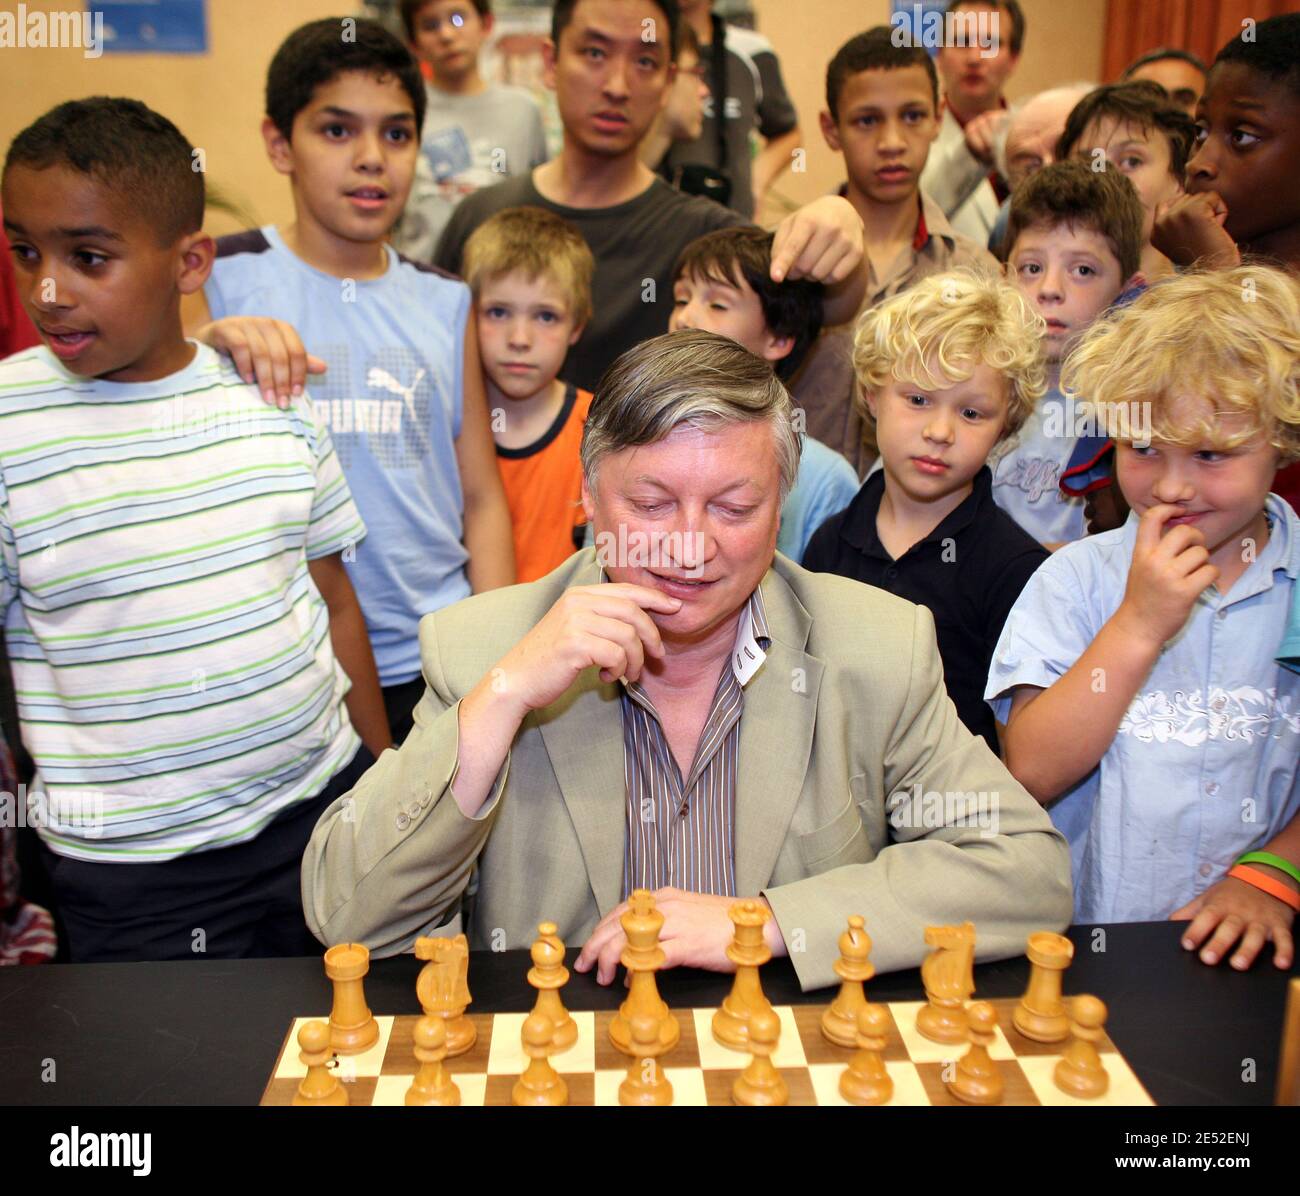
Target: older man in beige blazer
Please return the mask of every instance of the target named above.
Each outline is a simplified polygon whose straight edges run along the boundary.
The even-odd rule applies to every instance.
[[[1016,954],[1032,929],[1064,927],[1072,914],[1068,849],[1043,811],[985,746],[961,725],[945,690],[929,611],[845,578],[807,573],[774,552],[779,510],[797,469],[799,443],[788,396],[765,364],[722,336],[683,331],[636,346],[611,368],[592,407],[583,441],[584,500],[597,543],[535,583],[480,594],[423,619],[420,649],[427,688],[404,746],[388,752],[322,816],[303,861],[303,899],[309,925],[322,942],[363,941],[378,955],[394,954],[459,914],[472,887],[467,929],[474,948],[525,948],[548,918],[580,952],[575,966],[611,981],[624,942],[618,919],[633,888],[654,888],[666,920],[661,938],[668,962],[728,971],[729,906],[736,897],[757,897],[772,908],[766,939],[776,954],[789,954],[804,989],[833,983],[838,937],[853,912],[865,916],[880,971],[916,965],[925,953],[925,926],[972,920],[984,959]]]

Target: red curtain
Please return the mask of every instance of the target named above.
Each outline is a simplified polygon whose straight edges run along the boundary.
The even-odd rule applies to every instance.
[[[1257,22],[1282,13],[1300,11],[1300,0],[1107,0],[1103,78],[1108,81],[1118,80],[1126,66],[1146,51],[1165,46],[1187,50],[1200,56],[1208,65],[1227,41],[1241,33],[1244,19],[1251,18]]]

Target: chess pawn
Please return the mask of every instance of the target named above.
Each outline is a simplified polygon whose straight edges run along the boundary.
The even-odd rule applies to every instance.
[[[458,1057],[469,1051],[477,1039],[477,1029],[465,1012],[471,1000],[467,982],[468,944],[466,936],[462,934],[452,938],[418,937],[413,951],[417,958],[427,962],[417,978],[417,995],[425,1015],[440,1017],[446,1022],[446,1041],[448,1058]]]
[[[300,1049],[300,1060],[307,1068],[307,1074],[299,1083],[291,1104],[295,1106],[347,1106],[349,1102],[348,1094],[328,1065],[332,1057],[329,1026],[325,1021],[316,1020],[305,1023],[298,1031],[297,1038]]]
[[[874,967],[869,961],[871,941],[864,928],[864,918],[858,914],[848,918],[848,928],[839,938],[840,959],[834,964],[834,971],[843,979],[839,993],[823,1015],[821,1026],[823,1036],[836,1045],[852,1048],[858,1045],[858,1014],[867,1004],[862,983],[874,976]]]
[[[664,1050],[659,1035],[659,1023],[653,1016],[638,1016],[633,1019],[631,1027],[633,1057],[628,1067],[627,1076],[619,1086],[619,1104],[625,1106],[666,1106],[672,1104],[673,1089],[658,1062],[658,1057]]]
[[[858,1011],[855,1037],[858,1050],[851,1059],[840,1079],[839,1090],[844,1099],[855,1105],[878,1105],[887,1103],[893,1095],[894,1085],[883,1060],[889,1023],[889,1015],[883,1006],[867,1003]]]
[[[610,1042],[623,1054],[632,1055],[631,1022],[636,1016],[654,1016],[659,1024],[660,1040],[664,1050],[671,1050],[680,1039],[680,1025],[658,993],[654,972],[664,964],[665,955],[658,943],[665,916],[656,909],[651,891],[640,889],[632,892],[627,909],[619,920],[628,942],[620,958],[630,977],[629,992],[609,1026]]]
[[[742,1051],[747,1049],[750,1023],[754,1014],[760,1011],[771,1011],[772,1007],[761,989],[758,968],[772,957],[763,935],[763,927],[771,915],[765,904],[751,898],[733,903],[727,912],[735,927],[733,942],[726,949],[727,956],[736,966],[736,975],[731,991],[712,1018],[712,1030],[715,1040],[725,1047]]]
[[[1070,1017],[1073,1040],[1054,1070],[1054,1079],[1058,1088],[1069,1095],[1083,1099],[1097,1099],[1108,1091],[1109,1079],[1096,1045],[1102,1036],[1107,1013],[1106,1005],[1096,997],[1084,995],[1073,998],[1070,1004]]]
[[[557,933],[555,922],[544,922],[539,925],[539,938],[532,944],[531,955],[534,965],[527,975],[528,982],[539,991],[533,1011],[547,1014],[555,1024],[555,1048],[557,1053],[567,1050],[576,1043],[578,1031],[576,1023],[563,1005],[558,990],[569,980],[569,971],[563,966],[565,948]]]
[[[984,1000],[971,1003],[967,1012],[971,1045],[968,1051],[955,1065],[955,1076],[945,1084],[951,1094],[966,1103],[988,1105],[1000,1103],[1005,1085],[996,1065],[989,1056],[988,1048],[995,1039],[996,1014],[992,1005]]]
[[[525,1020],[522,1031],[523,1049],[531,1060],[512,1089],[512,1102],[518,1106],[560,1106],[568,1103],[568,1089],[566,1083],[549,1062],[549,1057],[554,1051],[554,1023],[546,1014],[533,1012]]]
[[[783,1106],[788,1103],[789,1093],[787,1084],[773,1063],[771,1057],[776,1050],[780,1031],[780,1020],[774,1009],[768,1008],[755,1010],[748,1023],[748,1048],[752,1055],[751,1061],[734,1083],[732,1091],[733,1100],[736,1104],[750,1106]]]
[[[1030,980],[1026,992],[1013,1011],[1013,1025],[1023,1036],[1037,1042],[1052,1043],[1063,1041],[1069,1035],[1069,1020],[1061,994],[1063,970],[1071,963],[1074,946],[1068,938],[1051,932],[1037,932],[1028,937],[1027,954],[1031,964]]]
[[[333,1003],[329,1021],[330,1045],[336,1053],[346,1055],[359,1054],[376,1044],[379,1034],[378,1025],[366,1003],[362,981],[369,968],[369,950],[361,944],[348,943],[335,945],[327,950],[324,957],[325,973],[333,984]]]
[[[405,1096],[406,1106],[424,1106],[429,1105],[456,1106],[461,1103],[460,1091],[443,1063],[447,1055],[445,1023],[442,1019],[425,1015],[418,1020],[414,1032],[414,1054],[420,1066]]]

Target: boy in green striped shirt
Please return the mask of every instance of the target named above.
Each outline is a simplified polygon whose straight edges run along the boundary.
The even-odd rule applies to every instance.
[[[29,796],[0,795],[0,813],[36,828],[73,960],[223,957],[313,953],[298,893],[300,857],[317,817],[390,743],[373,658],[343,558],[365,534],[325,429],[309,399],[299,397],[286,411],[267,406],[227,360],[182,335],[180,297],[203,287],[215,249],[203,232],[204,186],[193,149],[172,123],[133,100],[100,98],[61,104],[14,138],[3,169],[3,212],[23,303],[45,343],[0,362],[0,601],[24,741],[41,778]]]

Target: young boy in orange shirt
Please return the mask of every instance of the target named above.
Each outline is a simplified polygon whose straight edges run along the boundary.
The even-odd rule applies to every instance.
[[[580,232],[568,221],[537,207],[519,207],[499,212],[474,231],[465,248],[464,271],[474,297],[474,311],[496,452],[511,516],[518,580],[525,583],[546,575],[582,545],[580,443],[592,395],[558,379],[569,348],[577,341],[591,313],[592,254]]]

